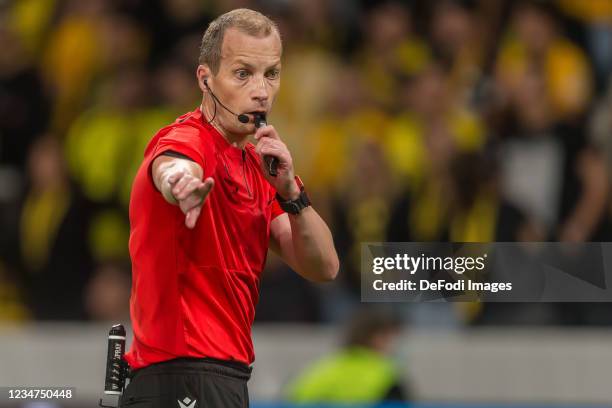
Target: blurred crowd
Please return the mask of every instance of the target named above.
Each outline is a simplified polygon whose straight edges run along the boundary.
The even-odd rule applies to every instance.
[[[333,322],[345,319],[360,301],[360,242],[395,241],[489,242],[494,241],[609,241],[612,234],[610,192],[612,165],[612,0],[415,0],[409,1],[321,0],[0,0],[0,279],[0,320],[127,320],[130,283],[128,202],[132,179],[142,159],[146,143],[158,129],[199,105],[201,95],[195,79],[199,43],[209,20],[232,8],[247,7],[262,11],[278,23],[284,42],[281,90],[269,119],[288,145],[315,206],[331,226],[342,265],[338,281],[324,286],[309,284],[290,271],[271,254],[261,282],[261,296],[256,321],[303,322]],[[612,307],[605,304],[403,304],[396,307],[407,323],[457,327],[478,324],[612,324]]]

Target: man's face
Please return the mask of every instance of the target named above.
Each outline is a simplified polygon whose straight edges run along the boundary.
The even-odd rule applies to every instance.
[[[217,75],[213,74],[206,66],[200,66],[197,74],[201,78],[205,75],[208,79],[208,85],[220,101],[236,114],[248,114],[250,121],[246,124],[240,123],[237,117],[218,105],[215,122],[227,132],[235,134],[249,134],[254,133],[253,112],[259,112],[268,113],[279,89],[282,47],[279,35],[274,31],[266,37],[253,37],[233,27],[225,31],[222,47],[220,66]],[[212,98],[208,98],[208,103],[212,105]],[[200,78],[201,89],[203,82]],[[207,92],[205,86],[202,91]]]

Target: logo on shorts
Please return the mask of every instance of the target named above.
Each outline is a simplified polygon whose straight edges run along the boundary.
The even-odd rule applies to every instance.
[[[192,400],[188,397],[186,397],[181,401],[182,400],[177,400],[178,403],[180,408],[195,408],[195,407],[197,400]]]

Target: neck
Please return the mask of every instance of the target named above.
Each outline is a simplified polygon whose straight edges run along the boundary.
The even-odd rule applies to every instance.
[[[218,120],[220,111],[224,107],[217,105],[217,111],[215,116],[215,108],[213,98],[205,98],[200,107],[203,114],[203,120],[207,122],[217,130],[232,146],[243,149],[248,142],[248,135],[238,134],[232,132],[226,129]],[[214,117],[212,121],[209,120]]]

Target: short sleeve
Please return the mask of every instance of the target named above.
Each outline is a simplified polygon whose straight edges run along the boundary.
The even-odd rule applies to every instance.
[[[206,168],[206,156],[202,149],[201,137],[198,129],[191,126],[180,126],[173,129],[158,140],[152,154],[152,160],[165,152],[170,151],[176,152],[186,156],[198,164],[204,169]]]

